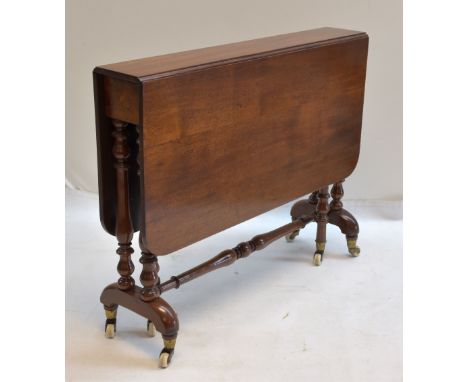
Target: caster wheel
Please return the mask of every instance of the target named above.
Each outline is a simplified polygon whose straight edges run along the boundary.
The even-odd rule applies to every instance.
[[[176,342],[176,338],[175,337],[171,339],[163,339],[164,341],[164,347],[161,352],[159,358],[159,366],[162,368],[167,368],[171,361],[172,357],[173,356]]]
[[[159,360],[159,366],[162,368],[167,368],[169,364],[169,358],[170,354],[166,352],[162,352],[160,355]]]
[[[285,236],[286,241],[289,242],[293,242],[296,236],[297,237],[299,234],[299,230],[295,230],[297,231],[294,231],[288,235]]]
[[[318,252],[316,252],[313,259],[314,265],[319,266],[321,265],[322,259],[322,254]]]
[[[105,329],[105,333],[106,337],[111,339],[114,338],[115,334],[115,323],[106,323]]]
[[[155,326],[152,321],[148,320],[147,323],[147,333],[150,337],[154,337],[156,334],[156,330]]]
[[[349,254],[353,257],[358,257],[360,254],[360,249],[357,245],[355,248],[350,248],[349,250]]]
[[[360,254],[360,249],[356,244],[356,239],[348,239],[347,242],[348,250],[349,254],[353,257],[358,257]]]
[[[106,309],[105,310],[106,319],[105,326],[105,334],[107,338],[114,338],[116,330],[116,323],[117,309],[112,310]]]

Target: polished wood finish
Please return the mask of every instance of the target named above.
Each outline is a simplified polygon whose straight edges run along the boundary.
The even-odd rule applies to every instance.
[[[226,64],[223,60],[200,70],[199,66],[187,67],[181,73],[176,64],[154,68],[155,76],[143,75],[128,84],[142,87],[140,101],[142,145],[142,211],[144,215],[141,222],[145,243],[151,253],[159,256],[167,254],[278,206],[290,200],[350,174],[358,160],[367,50],[367,34],[353,32],[340,36],[275,50],[262,52],[262,43],[254,60],[248,54]],[[109,67],[103,67],[96,72],[111,74]],[[135,69],[124,74],[142,74]]]
[[[331,204],[331,209],[328,216],[329,223],[338,226],[343,234],[345,234],[348,240],[355,240],[358,238],[359,230],[359,225],[355,217],[349,212],[343,208],[343,204],[340,199],[343,197],[344,193],[342,184],[345,180],[341,180],[333,185],[332,190],[332,196],[333,200]]]
[[[142,264],[142,270],[140,276],[140,281],[143,286],[140,292],[140,298],[144,301],[151,301],[155,299],[159,296],[159,289],[156,288],[160,281],[158,276],[159,268],[157,257],[147,249],[143,240],[143,235],[139,235],[139,244],[141,251],[140,263]],[[139,125],[136,125],[136,130],[137,134],[136,141],[138,149],[138,155],[136,156],[137,168],[137,174],[141,176],[141,164],[142,160],[141,149],[141,135]]]
[[[359,230],[359,225],[355,217],[349,212],[343,208],[343,204],[341,200],[344,194],[343,185],[344,180],[341,180],[333,184],[331,192],[332,200],[329,206],[326,219],[327,223],[337,226],[346,237],[349,240],[358,238]],[[293,221],[300,218],[305,219],[310,219],[317,222],[319,218],[318,213],[320,207],[318,207],[319,195],[319,191],[315,191],[308,199],[301,200],[295,203],[291,209],[291,217]],[[325,206],[325,199],[323,202],[323,209]],[[325,220],[323,216],[322,218],[323,222]]]
[[[319,191],[317,190],[312,193],[309,198],[309,202],[316,211],[316,207],[319,201],[318,197]]]
[[[343,204],[341,200],[344,194],[344,192],[342,184],[345,180],[341,180],[341,181],[334,183],[332,187],[331,192],[332,201],[330,204],[330,209],[333,210],[340,210],[343,208]]]
[[[110,110],[105,105],[109,102],[105,96],[104,85],[106,77],[95,72],[93,73],[94,85],[96,119],[96,132],[98,167],[99,202],[100,210],[100,216],[102,227],[110,234],[115,235],[116,219],[117,194],[116,185],[116,172],[114,166],[115,159],[112,151],[114,139],[113,137],[114,127],[111,118],[106,114],[106,110]],[[135,232],[140,230],[141,193],[140,186],[140,179],[137,174],[136,157],[138,150],[136,140],[136,130],[134,125],[129,124],[126,130],[127,138],[127,145],[130,151],[130,156],[127,161],[128,170],[127,171],[129,190],[130,213],[133,226]],[[118,98],[118,95],[112,98]]]
[[[273,242],[298,229],[304,228],[312,219],[299,219],[292,222],[267,233],[255,236],[250,241],[241,243],[232,249],[226,250],[209,260],[177,276],[173,276],[167,281],[163,283],[159,286],[161,293],[165,292],[174,288],[179,288],[179,286],[195,279],[207,273],[226,266],[230,265],[239,259],[248,257],[251,253],[265,248]]]
[[[140,298],[142,288],[137,286],[127,291],[122,291],[117,284],[114,283],[106,287],[103,291],[100,298],[101,303],[106,307],[110,307],[114,310],[120,305],[146,318],[155,324],[156,328],[162,335],[165,339],[172,339],[176,337],[179,328],[179,324],[177,315],[171,306],[163,299],[159,297],[149,302],[142,301]]]
[[[120,257],[117,268],[120,275],[118,282],[119,288],[123,290],[128,290],[134,286],[134,280],[131,276],[134,270],[134,266],[130,256],[134,251],[131,245],[134,231],[130,213],[129,198],[128,166],[127,162],[130,156],[130,150],[127,144],[127,135],[126,130],[129,125],[125,122],[113,120],[115,130],[113,134],[114,138],[113,154],[115,158],[116,180],[117,197],[116,206],[117,215],[115,232],[119,247],[118,246],[117,253]]]
[[[103,98],[107,117],[114,118],[113,110],[139,110],[143,140],[143,176],[140,185],[145,185],[133,204],[144,216],[139,221],[147,248],[156,255],[167,254],[278,206],[307,192],[350,175],[358,159],[368,39],[366,33],[324,28],[319,30],[302,32],[236,44],[95,68],[95,76],[105,78],[102,92],[96,95]],[[101,209],[101,219],[107,231],[112,233],[112,207],[107,203]],[[122,94],[108,95],[111,89],[123,89]],[[123,102],[111,103],[125,98],[125,108],[119,107]],[[105,162],[99,172],[108,173]],[[244,176],[243,168],[249,168],[249,176]],[[196,220],[200,223],[194,226],[191,222]],[[129,122],[137,119],[130,115]],[[116,191],[107,190],[106,195]]]
[[[359,154],[368,42],[366,33],[329,28],[314,30],[97,67],[94,71],[100,207],[101,223],[106,231],[116,236],[120,258],[118,263],[119,281],[105,288],[100,297],[106,311],[106,332],[111,339],[115,331],[117,307],[123,306],[147,318],[164,337],[164,347],[160,357],[160,365],[165,368],[173,355],[179,325],[176,313],[159,295],[177,287],[207,273],[227,266],[285,236],[291,241],[309,222],[317,222],[317,251],[323,254],[328,223],[337,225],[346,236],[350,255],[360,255],[356,243],[359,227],[353,216],[343,208],[343,181],[355,168]],[[292,222],[267,233],[256,236],[165,282],[160,283],[158,258],[311,192],[310,198],[295,203],[291,211]],[[139,239],[142,287],[135,286],[131,256],[133,234],[140,230]],[[332,200],[330,206],[328,188],[331,183]]]
[[[122,120],[134,124],[139,124],[139,86],[116,78],[105,76],[103,79],[104,103],[105,113],[115,119]]]
[[[222,65],[234,64],[241,61],[252,60],[313,48],[361,37],[366,37],[366,33],[335,28],[324,27],[316,29],[280,35],[239,42],[217,46],[158,56],[99,66],[96,71],[114,77],[137,83],[142,81],[182,74],[188,71],[207,69]]]
[[[142,236],[140,236],[140,247],[142,251],[141,257],[139,261],[142,265],[142,269],[140,277],[140,281],[143,286],[140,294],[140,298],[144,301],[151,301],[158,297],[160,293],[157,287],[160,281],[158,276],[159,268],[157,257],[146,249],[142,241]]]
[[[144,230],[148,248],[157,255],[165,255],[281,205],[323,185],[347,176],[353,171],[358,160],[361,124],[367,39],[361,38],[348,42],[261,59],[151,81],[143,84],[143,108],[148,111],[142,117],[145,191]]]
[[[316,218],[317,226],[316,241],[318,248],[320,244],[324,245],[326,242],[326,226],[328,222],[328,218],[329,206],[328,200],[330,196],[328,192],[328,186],[327,186],[320,189],[318,195],[318,202],[316,205]]]

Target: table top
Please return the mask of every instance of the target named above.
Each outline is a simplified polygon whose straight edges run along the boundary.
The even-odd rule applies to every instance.
[[[279,54],[308,48],[312,45],[321,46],[328,43],[332,43],[338,40],[358,38],[364,36],[364,32],[325,27],[316,29],[256,39],[222,45],[163,55],[99,66],[96,70],[104,72],[111,72],[115,75],[119,75],[129,80],[143,81],[173,75],[179,73],[185,69],[193,69],[193,67],[209,67],[227,63],[253,59],[257,57],[265,57],[265,53]]]
[[[115,222],[115,186],[110,119],[118,119],[138,126],[138,145],[135,128],[129,128],[128,144],[132,153],[129,175],[131,212],[135,230],[141,230],[147,250],[158,256],[168,254],[327,185],[348,177],[356,166],[359,155],[368,43],[367,33],[330,28],[313,30],[102,66],[95,69],[101,219],[107,231],[113,234]],[[140,178],[136,174],[135,153],[139,156]]]

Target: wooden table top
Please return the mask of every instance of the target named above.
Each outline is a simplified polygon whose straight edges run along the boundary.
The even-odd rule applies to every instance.
[[[102,71],[109,71],[131,80],[147,80],[176,74],[188,68],[201,67],[210,67],[231,62],[236,62],[274,54],[279,54],[307,48],[313,45],[318,46],[335,42],[339,40],[347,40],[366,36],[364,32],[325,27],[316,29],[261,38],[199,49],[139,59],[99,66]]]
[[[119,119],[138,126],[140,138],[139,149],[136,140],[136,130],[129,133],[128,143],[132,152],[131,163],[135,152],[139,152],[141,176],[136,175],[136,164],[130,166],[130,201],[135,230],[142,230],[145,247],[156,255],[165,255],[346,177],[355,169],[359,156],[368,44],[367,33],[330,28],[313,30],[102,66],[95,69],[95,79],[100,185],[101,219],[106,231],[113,233],[115,221],[115,187],[110,119]]]

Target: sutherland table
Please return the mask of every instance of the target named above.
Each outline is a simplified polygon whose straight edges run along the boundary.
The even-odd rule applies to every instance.
[[[356,257],[360,251],[356,244],[359,228],[355,218],[342,207],[343,181],[355,168],[359,155],[368,42],[367,33],[329,28],[313,30],[102,66],[94,69],[94,80],[98,157],[100,215],[103,228],[117,239],[119,260],[117,268],[120,277],[117,282],[106,287],[101,296],[107,318],[105,328],[106,335],[112,338],[116,329],[116,315],[119,304],[147,318],[147,330],[150,335],[160,332],[165,343],[159,359],[160,367],[167,367],[173,355],[179,325],[177,315],[161,294],[214,270],[231,264],[283,237],[291,242],[309,222],[317,222],[316,250],[313,259],[314,265],[320,265],[325,250],[327,222],[338,226],[346,236],[349,254]],[[310,197],[293,205],[291,212],[292,222],[224,251],[202,264],[164,282],[158,278],[158,256],[164,256],[308,193],[312,193]],[[134,265],[131,259],[133,234],[140,230],[139,239],[142,287],[136,286],[133,277]]]

